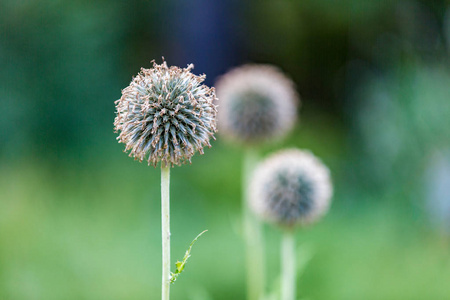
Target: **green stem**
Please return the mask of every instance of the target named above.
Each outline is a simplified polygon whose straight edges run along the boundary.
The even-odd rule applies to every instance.
[[[250,179],[258,160],[255,151],[249,148],[245,154],[243,167],[242,186],[242,202],[243,220],[246,258],[247,284],[247,300],[259,300],[264,296],[265,290],[265,270],[264,247],[264,240],[262,228],[262,224],[252,213],[249,208],[248,203],[249,195],[248,195]]]
[[[162,232],[162,300],[169,300],[170,282],[170,198],[169,194],[170,178],[170,166],[161,166],[161,217]]]
[[[294,300],[296,295],[296,267],[295,244],[295,240],[293,230],[289,230],[284,232],[282,239],[281,248],[281,300]]]

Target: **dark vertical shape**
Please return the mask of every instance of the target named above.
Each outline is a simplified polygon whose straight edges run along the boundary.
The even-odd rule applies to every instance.
[[[203,0],[193,0],[188,2],[172,1],[169,2],[168,12],[165,19],[164,29],[166,40],[165,42],[166,58],[170,64],[184,66],[192,62],[195,66],[194,72],[197,74],[203,73],[207,74],[206,84],[211,85],[214,83],[216,77],[224,72],[237,63],[242,41],[242,29],[238,6],[239,2],[232,0],[217,1]]]

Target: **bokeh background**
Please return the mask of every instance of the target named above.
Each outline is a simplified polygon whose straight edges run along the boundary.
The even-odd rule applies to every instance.
[[[284,147],[309,148],[331,168],[336,192],[329,215],[318,225],[298,232],[299,258],[302,265],[298,291],[300,299],[386,299],[450,299],[450,2],[434,0],[259,0],[188,1],[100,0],[0,0],[0,299],[158,299],[160,294],[160,171],[129,159],[113,133],[114,102],[139,69],[164,56],[169,65],[195,64],[195,74],[207,73],[207,84],[214,85],[216,78],[234,66],[249,62],[276,64],[294,79],[302,99],[299,123],[287,141],[263,149],[261,156]],[[196,244],[185,272],[171,289],[173,299],[212,300],[245,299],[243,249],[240,227],[240,179],[243,150],[222,140],[220,133],[212,148],[194,157],[192,165],[172,169],[172,259],[181,258],[190,241],[202,230],[210,229]],[[279,231],[266,227],[270,290],[277,290]]]

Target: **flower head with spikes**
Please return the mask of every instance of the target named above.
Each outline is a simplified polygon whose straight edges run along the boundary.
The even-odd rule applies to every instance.
[[[255,213],[264,219],[278,224],[284,227],[291,228],[295,226],[308,224],[318,220],[322,215],[326,213],[329,207],[332,194],[332,187],[329,170],[321,161],[308,151],[303,151],[296,149],[289,149],[280,151],[272,155],[259,165],[255,171],[250,186],[250,205]]]
[[[149,69],[142,68],[140,72],[122,92],[122,97],[115,102],[116,106],[115,131],[119,132],[118,141],[125,144],[125,151],[130,151],[129,155],[140,161],[146,160],[149,165],[155,166],[160,162],[166,166],[180,165],[189,161],[197,150],[202,154],[204,145],[210,147],[209,139],[214,137],[216,130],[216,119],[217,109],[213,102],[216,98],[214,89],[201,84],[205,80],[205,75],[197,76],[190,72],[194,68],[192,64],[185,68],[179,68],[174,66],[168,67],[164,60],[160,66],[153,61],[153,68]]]
[[[276,67],[269,65],[258,65],[248,64],[233,69],[218,79],[216,84],[218,96],[221,100],[218,116],[218,128],[225,138],[245,146],[257,145],[281,139],[293,128],[297,117],[297,109],[299,98],[292,80]]]

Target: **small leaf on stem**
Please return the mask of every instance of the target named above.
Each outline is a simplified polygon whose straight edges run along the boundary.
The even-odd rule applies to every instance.
[[[208,230],[204,230],[204,231],[197,235],[196,237],[191,243],[182,260],[183,261],[177,261],[175,265],[176,265],[176,269],[175,272],[171,272],[170,281],[170,283],[174,283],[177,279],[179,275],[184,269],[188,259],[190,257],[190,253],[194,244],[202,234],[203,234]]]

